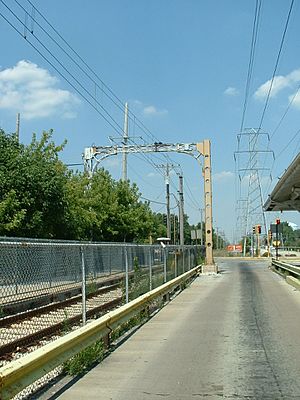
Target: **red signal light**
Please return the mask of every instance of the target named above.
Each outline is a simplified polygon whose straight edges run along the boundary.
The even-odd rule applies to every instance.
[[[276,225],[279,225],[280,223],[280,219],[278,217],[276,220]]]

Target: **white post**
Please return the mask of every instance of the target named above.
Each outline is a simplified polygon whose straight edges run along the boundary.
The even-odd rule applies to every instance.
[[[125,285],[126,299],[126,303],[130,302],[129,301],[129,269],[128,254],[127,247],[126,244],[124,249],[125,253]]]
[[[85,325],[86,323],[86,276],[85,265],[84,252],[82,247],[80,248],[81,256],[82,275],[82,325]]]
[[[152,250],[150,246],[149,248],[149,289],[151,292],[152,288]]]

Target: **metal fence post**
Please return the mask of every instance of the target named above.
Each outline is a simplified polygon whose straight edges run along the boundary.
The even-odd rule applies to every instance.
[[[192,249],[188,248],[189,258],[189,271],[191,268],[191,250]]]
[[[164,268],[164,283],[168,282],[167,281],[167,250],[166,246],[163,250],[163,254]]]
[[[81,257],[82,275],[82,324],[85,325],[86,323],[86,276],[85,265],[84,252],[82,247],[80,247]]]
[[[177,249],[175,249],[174,260],[175,277],[177,277],[178,272],[177,269]]]
[[[182,271],[184,274],[185,270],[185,249],[183,245],[182,247],[182,257],[183,271]]]
[[[130,302],[129,301],[129,268],[128,255],[127,246],[125,243],[125,249],[124,247],[125,255],[125,285],[126,299],[126,303]]]
[[[151,292],[152,288],[152,256],[151,247],[149,247],[149,289]]]

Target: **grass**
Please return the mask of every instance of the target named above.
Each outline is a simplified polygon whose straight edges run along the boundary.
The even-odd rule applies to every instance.
[[[102,361],[105,355],[105,349],[104,345],[103,340],[99,340],[92,345],[83,350],[69,360],[63,364],[63,372],[69,375],[74,376],[85,373],[86,371],[90,369],[93,365]]]

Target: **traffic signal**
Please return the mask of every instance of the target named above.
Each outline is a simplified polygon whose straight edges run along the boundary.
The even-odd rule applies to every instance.
[[[260,234],[261,234],[261,225],[257,225],[257,233]]]
[[[253,234],[257,233],[256,232],[256,228],[255,225],[252,229]]]
[[[268,238],[271,243],[272,237],[272,232],[270,229],[268,232]]]
[[[279,225],[280,223],[280,219],[278,217],[276,220],[276,225]]]

